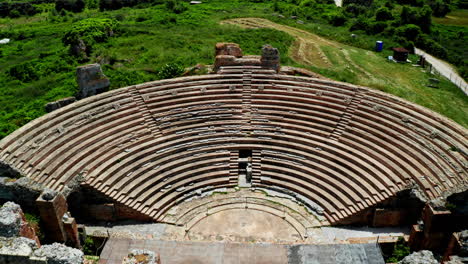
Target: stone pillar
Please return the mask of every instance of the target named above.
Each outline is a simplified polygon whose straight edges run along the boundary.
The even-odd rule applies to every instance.
[[[273,69],[277,72],[280,70],[280,55],[278,49],[274,48],[270,45],[263,45],[262,50],[261,63],[263,67],[267,67]]]
[[[413,226],[410,238],[410,245],[411,249],[416,250],[425,249],[434,251],[439,251],[444,249],[448,243],[454,227],[451,212],[446,210],[440,210],[433,208],[430,204],[426,204],[422,214],[422,224]]]
[[[56,242],[66,242],[67,238],[63,225],[62,218],[68,210],[68,206],[65,197],[61,194],[51,191],[44,191],[39,197],[36,201],[43,225],[46,230],[47,237]]]
[[[64,230],[66,234],[68,244],[76,248],[81,248],[80,240],[79,238],[78,227],[76,222],[74,218],[67,212],[62,218]]]
[[[103,74],[100,64],[90,64],[78,67],[77,66],[76,75],[77,81],[79,88],[79,92],[77,96],[80,99],[95,95],[99,93],[107,91],[110,85],[110,80]]]

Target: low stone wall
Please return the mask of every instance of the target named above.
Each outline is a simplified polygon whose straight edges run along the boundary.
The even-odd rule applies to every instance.
[[[45,187],[25,177],[22,177],[18,179],[14,178],[0,177],[0,204],[8,201],[12,201],[20,205],[25,211],[30,212],[38,213],[36,205],[36,200],[45,189]]]
[[[39,248],[37,246],[33,240],[22,237],[8,238],[0,237],[0,263],[5,264],[82,264],[84,255],[80,250],[68,247],[62,244],[56,243],[49,245],[45,245]]]
[[[6,202],[0,209],[0,236],[5,237],[25,237],[30,239],[34,241],[40,247],[40,242],[33,228],[29,224],[26,219],[19,205],[12,202]]]

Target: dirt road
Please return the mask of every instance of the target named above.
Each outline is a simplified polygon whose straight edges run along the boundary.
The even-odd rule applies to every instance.
[[[449,64],[444,61],[434,57],[431,55],[417,48],[415,48],[415,54],[424,56],[429,63],[432,64],[433,68],[442,75],[448,79],[458,87],[466,94],[464,95],[468,95],[468,84],[461,78],[453,67]]]

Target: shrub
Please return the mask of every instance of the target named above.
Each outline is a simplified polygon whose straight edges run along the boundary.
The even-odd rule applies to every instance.
[[[40,227],[40,217],[36,215],[27,213],[24,214],[26,220],[34,230],[39,240],[43,240],[44,239],[44,235]]]
[[[360,15],[365,14],[368,10],[365,6],[354,4],[350,4],[346,6],[345,7],[345,12],[351,16],[353,17],[357,17]]]
[[[102,42],[106,41],[109,36],[112,36],[114,31],[116,27],[116,23],[114,20],[108,19],[89,18],[89,19],[82,20],[73,24],[70,30],[66,32],[62,39],[63,45],[72,45],[70,46],[78,45],[82,42],[86,45],[86,49],[88,54],[92,49],[93,45],[98,42]]]
[[[376,11],[376,20],[379,21],[385,21],[392,20],[394,19],[392,14],[388,8],[384,7],[382,7]]]
[[[159,79],[167,79],[181,76],[184,71],[184,68],[178,64],[174,63],[169,63],[165,65],[158,70],[158,75]]]
[[[84,242],[83,247],[82,249],[85,255],[96,255],[97,247],[98,247],[95,243],[95,242],[91,237],[87,237]]]
[[[442,0],[432,0],[428,2],[433,12],[433,15],[436,17],[445,17],[446,14],[450,12],[450,5]]]
[[[173,13],[178,14],[179,14],[187,10],[188,8],[185,2],[183,2],[175,0],[167,0],[166,3],[166,8],[172,11]]]
[[[378,21],[376,22],[370,23],[367,28],[366,33],[373,35],[378,34],[382,32],[386,29],[387,25],[387,23],[382,21]]]
[[[345,6],[350,4],[354,4],[363,6],[370,7],[372,5],[373,1],[374,0],[343,0],[342,5]]]
[[[78,12],[82,12],[85,7],[85,3],[84,0],[57,0],[55,5],[55,9],[58,11],[66,10],[69,11],[77,13]]]
[[[13,66],[9,69],[8,74],[12,77],[18,80],[25,82],[29,82],[35,80],[37,80],[39,77],[36,70],[34,62],[25,62]]]
[[[86,8],[91,9],[95,9],[99,7],[99,0],[84,0],[85,2],[85,4]]]
[[[421,29],[416,25],[412,24],[408,24],[408,25],[401,26],[395,29],[395,36],[403,38],[407,40],[414,41],[417,39],[420,34],[422,34]]]
[[[400,237],[394,247],[392,254],[390,258],[386,259],[386,263],[396,263],[403,259],[405,257],[410,254],[410,249],[409,247],[402,237]]]
[[[369,24],[368,20],[364,17],[360,16],[352,25],[351,24],[350,31],[362,30],[366,31],[368,28]]]
[[[0,1],[0,17],[9,17],[16,18],[22,16],[31,16],[39,12],[40,10],[28,2],[20,2],[4,1]]]
[[[343,13],[336,13],[338,14],[333,14],[330,18],[329,22],[334,26],[340,26],[344,25],[347,19],[346,18]]]
[[[429,36],[423,34],[423,35],[419,37],[417,44],[417,45],[425,50],[425,51],[442,59],[446,59],[448,57],[448,53],[447,49],[437,42],[429,38]]]

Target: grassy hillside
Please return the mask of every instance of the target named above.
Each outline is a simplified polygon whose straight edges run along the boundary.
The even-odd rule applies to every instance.
[[[458,26],[462,26],[467,27],[468,25],[468,9],[460,9],[451,12],[445,16],[446,17],[440,18],[434,17],[433,20],[435,23],[440,24]]]
[[[322,66],[304,61],[302,55],[293,53],[297,36],[276,26],[257,28],[243,28],[233,25],[219,24],[223,20],[244,17],[258,17],[267,18],[283,25],[290,25],[346,42],[371,49],[376,41],[369,35],[351,39],[345,29],[332,27],[319,21],[299,24],[294,20],[274,16],[274,2],[256,3],[237,0],[228,1],[212,0],[199,5],[185,6],[186,10],[176,12],[164,4],[149,5],[102,12],[95,9],[79,13],[55,12],[51,4],[42,4],[43,12],[32,17],[0,18],[0,39],[6,37],[12,39],[11,43],[0,46],[0,138],[44,113],[44,103],[73,95],[77,88],[74,75],[76,66],[88,63],[98,62],[102,64],[106,75],[111,78],[112,88],[116,88],[157,79],[161,68],[169,62],[185,68],[199,63],[210,64],[214,61],[214,43],[224,41],[239,43],[246,54],[259,54],[262,45],[268,43],[280,49],[283,64],[307,67],[333,79],[370,86],[399,96],[437,111],[468,127],[468,100],[457,88],[446,81],[442,81],[440,90],[426,87],[429,75],[409,65],[392,64],[385,61],[384,57],[390,53],[377,54],[323,39],[318,48],[328,60]],[[88,59],[78,59],[70,55],[61,39],[73,24],[87,18],[109,18],[119,22],[113,35],[107,41],[95,44]],[[312,43],[306,50],[307,56],[318,56]],[[335,8],[330,3],[327,8]]]

